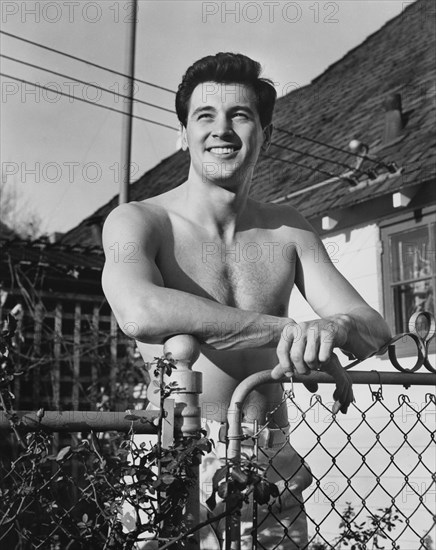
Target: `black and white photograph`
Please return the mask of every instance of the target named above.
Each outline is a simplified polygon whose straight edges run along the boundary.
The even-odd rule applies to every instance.
[[[436,5],[433,0],[210,0],[1,0],[0,26],[0,549],[17,550],[436,550],[436,332],[434,291],[436,283]]]

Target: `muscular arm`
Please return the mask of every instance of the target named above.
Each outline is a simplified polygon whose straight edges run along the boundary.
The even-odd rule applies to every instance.
[[[297,270],[296,284],[303,295],[318,315],[325,320],[332,321],[332,337],[337,345],[343,349],[352,353],[359,359],[365,359],[380,349],[391,337],[390,331],[387,324],[378,312],[368,305],[364,299],[333,265],[321,241],[317,235],[308,231],[304,233],[303,243],[306,249],[309,241],[313,242],[319,252],[318,262],[314,261],[313,255],[309,253],[302,255],[300,264]]]
[[[103,243],[106,259],[102,279],[103,290],[122,330],[128,335],[143,343],[163,343],[168,337],[178,334],[190,334],[198,338],[200,342],[218,350],[241,349],[257,347],[274,347],[278,344],[282,330],[290,320],[231,307],[182,291],[164,287],[164,282],[155,260],[162,242],[163,231],[168,231],[162,214],[157,207],[135,203],[129,203],[114,210],[107,219],[103,231]]]
[[[298,324],[291,324],[283,333],[277,351],[281,366],[273,374],[278,377],[295,367],[298,372],[304,373],[311,369],[318,369],[328,364],[336,347],[350,352],[360,359],[364,359],[375,353],[387,343],[391,336],[388,326],[379,313],[369,306],[361,296],[333,265],[321,241],[311,227],[299,214],[294,212],[294,218],[299,217],[295,233],[301,252],[297,263],[296,284],[302,294],[321,319]],[[318,253],[315,261],[313,252],[314,248]]]

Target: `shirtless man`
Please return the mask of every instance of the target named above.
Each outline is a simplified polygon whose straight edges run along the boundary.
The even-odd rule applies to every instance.
[[[312,227],[295,209],[288,205],[264,204],[251,199],[249,193],[254,170],[259,154],[268,148],[272,133],[271,121],[276,95],[270,81],[260,78],[260,64],[240,54],[222,53],[199,60],[186,73],[176,96],[176,109],[182,128],[183,147],[189,150],[191,160],[188,179],[177,188],[156,197],[119,206],[108,216],[103,233],[106,261],[103,276],[103,288],[120,326],[130,336],[131,326],[137,327],[135,338],[145,361],[157,353],[149,345],[161,345],[171,336],[185,333],[195,336],[202,345],[202,353],[194,368],[204,372],[203,413],[209,422],[224,423],[230,396],[238,383],[254,372],[271,368],[275,378],[314,370],[335,369],[337,384],[334,412],[346,410],[353,397],[349,380],[333,355],[334,348],[339,347],[362,359],[378,351],[390,338],[389,328],[379,314],[371,308],[334,267]],[[279,384],[271,384],[251,394],[247,411],[262,424],[272,404],[280,402],[282,391]],[[296,476],[295,493],[297,497],[310,482],[310,472],[301,465],[295,466],[296,453],[290,445],[281,457],[282,477]],[[298,323],[287,310],[294,283],[321,319]],[[303,548],[307,542],[305,519],[298,505],[298,513],[287,510],[288,517],[297,518],[292,537],[276,548]],[[134,262],[127,259],[132,247],[125,246],[126,261],[121,257],[126,243],[136,243],[138,251]],[[286,412],[284,408],[273,418],[277,426],[287,426]],[[115,242],[119,243],[120,257],[116,263],[110,249]],[[313,246],[319,246],[319,262],[314,261]],[[266,535],[264,545],[274,547]],[[213,550],[210,541],[201,548]]]

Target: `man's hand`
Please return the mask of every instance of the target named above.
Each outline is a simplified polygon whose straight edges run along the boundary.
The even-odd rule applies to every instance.
[[[332,409],[332,413],[335,414],[339,411],[346,415],[349,405],[355,401],[353,392],[351,379],[348,373],[341,365],[336,355],[333,353],[328,363],[324,363],[321,370],[331,375],[335,382],[336,388],[333,394],[333,397],[335,401]],[[285,373],[282,366],[279,363],[273,370],[271,374],[272,378],[279,379],[284,375],[288,375],[288,372]],[[313,393],[317,391],[318,386],[315,382],[310,382],[310,376],[308,376],[308,381],[303,384]]]
[[[349,405],[354,399],[350,377],[340,364],[338,358],[333,352],[334,347],[342,347],[347,340],[348,332],[345,325],[340,316],[336,318],[322,319],[298,324],[294,322],[289,323],[282,332],[277,349],[277,355],[280,362],[272,371],[272,377],[277,380],[283,376],[291,377],[296,373],[306,375],[310,374],[311,370],[320,370],[329,373],[334,379],[336,383],[336,389],[333,396],[335,401],[332,411],[335,415],[339,410],[345,414]],[[313,392],[317,391],[317,383],[311,382],[309,376],[307,382],[304,384],[309,391]]]
[[[334,347],[341,347],[347,342],[348,331],[342,315],[334,317],[299,323],[293,321],[287,324],[283,330],[277,348],[277,355],[282,371],[279,376],[291,376],[295,372],[299,374],[309,374],[311,370],[324,370],[324,365],[328,363],[332,356]]]

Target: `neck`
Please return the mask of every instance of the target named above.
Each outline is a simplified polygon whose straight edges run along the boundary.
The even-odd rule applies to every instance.
[[[211,233],[219,236],[220,238],[231,241],[235,233],[241,228],[248,201],[248,195],[250,182],[245,182],[241,185],[230,181],[226,183],[226,187],[222,186],[218,183],[206,181],[202,181],[190,175],[184,186],[186,211],[189,215],[190,219],[197,221],[206,229]]]

